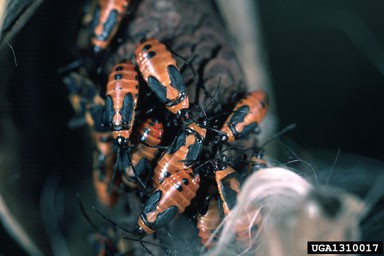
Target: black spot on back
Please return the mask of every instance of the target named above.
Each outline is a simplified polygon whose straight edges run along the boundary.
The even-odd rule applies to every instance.
[[[148,54],[146,56],[147,59],[149,59],[153,58],[156,54],[156,52],[152,51],[148,52]]]
[[[181,184],[175,184],[176,191],[177,190],[180,192],[184,191],[183,190],[183,188]]]
[[[144,52],[150,49],[151,49],[152,45],[151,44],[147,44],[143,46],[142,51]]]
[[[150,129],[147,128],[143,128],[143,134],[140,138],[141,143],[142,142],[146,142],[148,136],[150,132]]]

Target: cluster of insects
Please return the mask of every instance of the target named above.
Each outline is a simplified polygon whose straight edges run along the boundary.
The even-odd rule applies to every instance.
[[[197,228],[202,245],[208,247],[208,242],[224,217],[230,213],[235,204],[243,180],[253,171],[267,166],[262,157],[262,149],[254,144],[248,148],[241,148],[236,143],[246,138],[252,133],[260,132],[260,125],[266,114],[269,106],[267,94],[259,90],[237,95],[233,103],[221,102],[217,100],[205,90],[204,85],[199,85],[199,91],[205,92],[212,102],[206,109],[196,101],[192,102],[187,92],[187,86],[173,53],[165,44],[154,38],[142,40],[136,47],[134,60],[122,60],[111,69],[106,83],[100,86],[93,79],[101,76],[97,66],[87,67],[88,73],[72,72],[65,76],[64,81],[69,90],[71,104],[77,113],[70,125],[75,127],[86,124],[89,128],[94,146],[93,182],[98,200],[106,207],[112,208],[123,195],[136,196],[143,206],[133,230],[124,229],[135,237],[144,245],[142,238],[163,228],[179,215],[187,211]],[[100,0],[90,24],[92,34],[89,39],[91,56],[104,56],[130,6],[130,0]],[[105,233],[98,241],[104,245],[98,255],[112,255],[117,250]],[[246,240],[244,227],[239,227],[239,239]],[[233,110],[225,111],[221,106],[228,105],[234,105]],[[97,210],[99,214],[110,222],[114,222]],[[216,110],[210,110],[214,104]],[[220,90],[219,83],[216,90]]]

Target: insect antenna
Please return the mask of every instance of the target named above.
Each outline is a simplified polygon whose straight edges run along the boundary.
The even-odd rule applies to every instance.
[[[265,146],[273,142],[282,135],[287,132],[297,127],[295,123],[291,123],[293,124],[290,124],[265,141],[261,146],[257,146],[256,142],[255,140],[253,146],[245,149],[231,145],[231,148],[237,150],[239,150],[245,152],[252,150],[255,154],[256,152],[262,154],[263,154]],[[295,156],[295,157],[299,158],[298,157],[294,152],[290,150]],[[280,142],[276,142],[285,146],[287,146]]]
[[[200,175],[203,174],[207,176],[208,176],[213,173],[213,171],[215,168],[214,164],[212,160],[208,160],[204,162],[193,168],[193,172]],[[186,161],[181,161],[184,162]]]
[[[76,197],[78,201],[82,214],[84,217],[95,231],[99,233],[105,233],[100,230],[100,229],[91,219],[85,210],[84,205],[80,197],[79,193],[76,193]]]
[[[84,217],[91,226],[95,231],[101,234],[106,235],[104,231],[103,231],[97,226],[95,222],[93,222],[91,218],[85,210],[83,202],[80,197],[80,194],[78,193],[76,193],[76,197],[80,207],[81,213],[82,213]]]
[[[253,140],[253,146],[244,149],[244,148],[225,142],[223,146],[227,145],[228,147],[223,151],[221,153],[227,150],[235,150],[238,157],[231,158],[228,163],[241,165],[246,164],[252,164],[252,169],[257,170],[261,168],[265,168],[269,165],[263,160],[264,156],[265,148],[269,144],[276,141],[276,139],[285,133],[295,128],[296,124],[292,123],[294,124],[290,124],[264,142],[261,146],[257,146],[257,140]],[[250,157],[247,152],[251,151]],[[281,142],[276,142],[281,144]]]
[[[117,150],[117,156],[114,168],[114,170],[112,178],[112,186],[116,177],[117,171],[121,172],[129,165],[132,169],[133,173],[135,174],[135,178],[142,187],[143,189],[144,187],[145,190],[146,186],[139,176],[139,175],[136,170],[132,163],[130,156],[130,152],[132,147],[131,145],[128,149],[124,149],[124,151],[121,150],[121,147],[118,147]],[[126,158],[127,156],[127,163],[124,163],[124,161],[122,155],[123,153]]]
[[[208,91],[207,93],[205,86],[203,86],[203,88],[206,93],[211,100],[212,101],[208,104],[207,109],[208,111],[213,103],[218,103],[215,99],[216,96],[219,91],[219,90],[221,86],[221,77],[219,77],[218,85],[217,85],[213,94],[213,95],[212,97]]]
[[[136,233],[132,230],[130,230],[120,225],[109,218],[102,213],[94,206],[92,206],[92,209],[102,218],[113,226],[114,228],[119,229],[126,232],[127,233],[134,234]],[[141,243],[140,244],[150,255],[155,256],[145,245],[146,244],[157,246],[166,252],[170,251],[169,250],[169,249],[158,244],[149,241],[145,241],[141,240],[144,238],[135,239],[137,238],[126,237],[124,237],[122,238],[128,240],[133,241]]]
[[[197,75],[197,74],[192,64],[193,60],[194,61],[196,57],[196,55],[192,56],[189,61],[188,59],[187,61],[187,59],[182,57],[182,56],[175,54],[182,59],[186,63],[180,68],[180,72],[183,73],[185,70],[187,65],[189,67],[191,71],[193,76],[192,75],[192,79],[188,82],[188,84],[194,80]]]
[[[200,109],[203,114],[203,116],[200,115],[202,114],[200,114],[199,118],[203,118],[201,117],[207,118],[207,115],[205,110],[204,109],[204,108],[200,102],[198,105]]]
[[[185,70],[186,66],[190,67],[191,71],[193,73],[193,77],[192,81],[197,75],[197,74],[193,67],[191,63],[193,62],[196,57],[197,56],[192,56],[190,61],[186,60],[188,59],[182,56],[176,52],[170,49],[168,50],[174,55],[178,57],[183,60],[184,64],[180,69],[180,71],[182,74]],[[168,46],[167,48],[169,48]]]
[[[221,114],[210,117],[208,117],[206,112],[204,108],[200,102],[198,106],[199,107],[203,116],[200,114],[199,118],[197,118],[201,120],[199,121],[200,120],[195,121],[198,123],[202,123],[202,124],[205,129],[213,131],[220,134],[226,134],[221,131],[211,127],[209,127],[209,122],[214,118],[220,115],[223,115],[223,113]],[[224,113],[225,116],[226,113]]]
[[[107,233],[99,228],[92,220],[89,216],[85,210],[83,203],[80,197],[79,193],[76,193],[76,197],[77,197],[82,214],[87,221],[95,232],[99,234],[103,237],[109,240],[110,239]],[[107,254],[105,255],[115,255],[116,249],[116,248],[108,246],[106,246],[105,249]]]
[[[271,137],[260,146],[260,148],[263,148],[270,143],[278,138],[282,135],[286,133],[291,130],[295,129],[296,128],[296,124],[295,123],[291,123],[293,124],[290,124],[277,133]]]
[[[207,90],[204,84],[199,84],[197,89],[203,88],[202,89],[204,90],[205,94],[205,96],[209,98],[211,100],[208,105],[206,109],[207,110],[209,110],[212,106],[213,103],[221,104],[214,99],[219,91],[221,84],[221,77],[219,77],[219,80],[214,92],[213,95]],[[194,106],[198,106],[202,110],[201,103],[198,102],[199,100],[200,89],[199,91],[198,89],[195,97]],[[201,118],[201,114],[199,117]]]
[[[135,232],[131,230],[129,230],[126,228],[118,224],[112,220],[110,219],[102,213],[94,206],[92,206],[92,208],[99,216],[112,225],[116,228],[124,231],[131,234],[134,234]]]
[[[145,245],[145,244],[155,246],[161,248],[165,253],[169,253],[170,251],[170,249],[159,244],[153,242],[147,241],[141,240],[143,239],[139,239],[128,237],[124,237],[122,238],[128,240],[133,241],[141,243],[140,244],[149,254],[154,256],[154,255]]]

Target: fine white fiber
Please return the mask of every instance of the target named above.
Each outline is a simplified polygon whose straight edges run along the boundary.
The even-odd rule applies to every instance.
[[[359,239],[359,223],[363,207],[362,202],[354,196],[333,188],[316,188],[296,173],[287,169],[279,168],[266,168],[256,172],[249,177],[243,186],[236,206],[224,220],[221,229],[216,232],[221,232],[218,243],[211,248],[207,255],[261,255],[272,256],[295,255],[307,255],[307,241],[350,241]]]

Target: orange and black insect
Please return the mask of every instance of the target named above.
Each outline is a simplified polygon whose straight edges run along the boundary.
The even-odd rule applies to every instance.
[[[197,191],[200,185],[200,176],[193,173],[192,169],[182,170],[176,171],[170,175],[160,184],[155,192],[151,194],[144,207],[138,221],[138,226],[135,233],[140,236],[144,236],[154,232],[167,224],[176,217],[178,213],[183,213],[186,207],[189,206],[193,198],[195,198]]]
[[[99,91],[96,86],[88,79],[76,73],[71,73],[63,79],[68,88],[70,93],[70,101],[74,109],[77,113],[76,118],[72,119],[69,126],[76,127],[86,123],[88,126],[94,146],[93,161],[93,183],[99,200],[105,207],[112,207],[117,201],[118,193],[115,187],[112,190],[108,189],[108,185],[112,179],[114,164],[116,157],[113,146],[113,139],[111,131],[101,125],[101,116],[103,111],[104,101],[100,96]]]
[[[89,110],[97,106],[104,106],[104,100],[100,95],[99,90],[93,82],[89,79],[75,72],[70,72],[63,80],[64,84],[66,85],[69,92],[69,100],[76,114],[74,118],[71,119],[69,123],[69,127],[74,128],[79,127],[86,124],[90,127],[92,127],[94,123],[91,116]]]
[[[127,13],[131,0],[99,0],[98,5],[94,14],[93,21],[91,24],[93,32],[91,39],[91,44],[94,52],[97,53],[106,50],[116,33],[123,18]]]
[[[140,177],[145,176],[150,177],[152,173],[151,161],[155,158],[159,149],[156,147],[161,143],[164,131],[163,124],[156,119],[150,118],[142,125],[140,137],[140,142],[132,151],[131,160],[132,166],[130,165],[126,168],[124,174],[122,178],[124,183],[131,188],[137,187],[137,183],[135,177],[135,173],[132,167],[133,165],[136,172]]]
[[[125,148],[129,146],[129,138],[131,134],[134,121],[139,89],[139,83],[137,79],[137,74],[132,63],[128,62],[122,62],[113,67],[108,79],[105,103],[105,110],[103,118],[103,123],[111,128],[113,137],[119,146]]]
[[[124,236],[122,239],[130,241],[138,242],[146,251],[148,255],[155,256],[149,249],[146,245],[149,245],[158,247],[163,250],[165,254],[163,255],[176,255],[177,251],[173,249],[163,246],[164,245],[154,243],[150,241],[144,241],[143,239],[145,235],[138,238],[140,239],[129,237]],[[138,235],[137,232],[138,227],[136,229],[132,231],[118,224],[106,216],[94,207],[93,208],[99,216],[100,216],[105,220],[112,224],[114,228],[114,230],[119,229],[131,234],[135,234]],[[132,255],[125,249],[124,248],[125,253],[121,253],[122,248],[120,243],[118,247],[119,251],[115,252],[119,255]],[[91,221],[82,208],[83,214],[91,224],[91,225],[96,226]],[[115,255],[115,253],[111,253],[113,254],[106,254],[109,255]],[[101,250],[102,253],[106,250]],[[104,246],[101,248],[103,249],[106,247]],[[109,253],[113,251],[109,251],[108,253]]]
[[[135,53],[136,61],[145,81],[157,97],[161,103],[165,105],[168,110],[182,119],[186,120],[190,118],[189,103],[189,99],[186,90],[186,86],[182,76],[174,58],[173,58],[171,53],[167,50],[166,46],[156,39],[150,39],[137,46]]]
[[[195,122],[191,122],[185,129],[181,131],[171,144],[163,154],[159,160],[156,166],[154,171],[153,180],[155,188],[159,186],[165,179],[177,171],[189,169],[196,161],[203,148],[203,142],[205,138],[207,130]]]
[[[117,187],[119,186],[120,180],[116,178],[113,182],[113,187],[109,187],[113,179],[114,167],[116,159],[116,154],[114,147],[112,132],[104,129],[100,123],[100,113],[99,108],[96,106],[87,111],[87,122],[90,128],[91,137],[95,147],[93,154],[93,182],[98,200],[106,207],[111,207],[115,205],[118,199],[119,193]]]
[[[246,136],[250,133],[259,130],[259,124],[264,118],[266,114],[269,107],[268,97],[263,91],[257,90],[249,93],[242,99],[237,103],[232,113],[228,117],[224,124],[220,130],[223,134],[218,135],[217,140],[222,143],[227,142],[232,142],[238,139],[242,138]]]
[[[226,155],[220,153],[217,158],[213,160],[209,160],[201,165],[197,167],[193,170],[198,173],[203,173],[207,176],[214,175],[217,187],[220,197],[222,207],[225,215],[227,215],[235,205],[237,201],[237,197],[240,190],[240,176],[238,172],[234,168],[229,165],[229,161]]]
[[[215,162],[215,178],[220,197],[222,204],[223,210],[225,215],[227,215],[235,205],[237,201],[237,197],[240,190],[240,177],[237,171],[228,164],[228,158],[224,155],[220,155]]]
[[[209,196],[207,196],[205,200],[205,204],[196,218],[197,222],[197,226],[199,233],[200,240],[202,245],[207,248],[214,244],[217,237],[215,237],[210,241],[215,231],[218,227],[221,221],[221,216],[219,204],[217,198]]]
[[[95,147],[93,155],[93,182],[96,192],[98,200],[106,207],[111,207],[116,204],[119,194],[117,187],[118,187],[121,181],[120,179],[113,179],[114,167],[117,156],[114,147],[114,141],[112,133],[109,129],[101,125],[101,119],[103,111],[103,105],[93,105],[87,110],[86,117],[87,123],[90,128],[91,137]],[[112,183],[113,187],[109,187]]]

